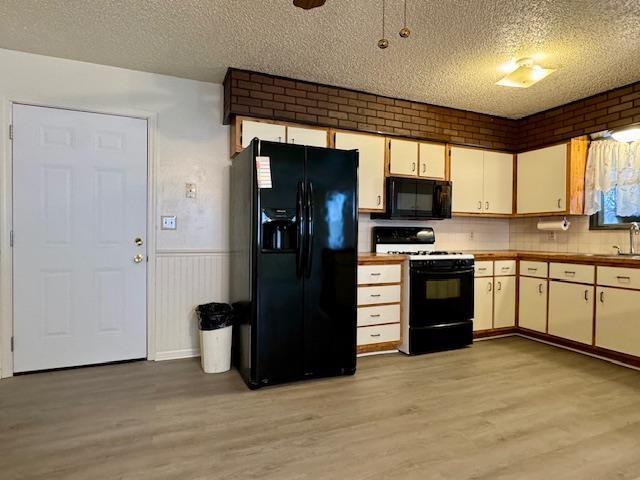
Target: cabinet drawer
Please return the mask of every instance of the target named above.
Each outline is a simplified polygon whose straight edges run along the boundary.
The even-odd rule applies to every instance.
[[[382,324],[395,323],[400,323],[400,304],[395,305],[387,305],[364,307],[359,307],[357,313],[357,327]]]
[[[598,285],[611,286],[634,289],[640,289],[640,269],[636,269],[616,267],[598,267],[597,272],[597,281]]]
[[[547,278],[548,270],[548,265],[546,262],[524,261],[520,261],[520,275],[536,277],[543,278]]]
[[[549,267],[549,276],[553,279],[564,280],[579,283],[593,284],[595,279],[595,267],[592,265],[585,265],[561,263],[551,263]]]
[[[362,265],[358,266],[358,285],[367,284],[390,283],[401,283],[401,265],[397,264],[395,265]]]
[[[480,277],[493,276],[493,261],[482,261],[478,262],[475,262],[475,276]]]
[[[395,324],[370,326],[357,328],[357,344],[358,346],[385,342],[398,341],[400,340],[400,323]]]
[[[390,285],[388,286],[359,287],[357,291],[358,305],[368,305],[386,303],[400,303],[400,285]]]
[[[516,264],[515,260],[503,260],[499,261],[495,261],[494,270],[494,274],[497,276],[504,276],[515,275],[516,271]]]

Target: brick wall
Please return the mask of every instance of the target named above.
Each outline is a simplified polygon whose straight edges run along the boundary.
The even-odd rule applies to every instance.
[[[546,145],[579,136],[633,123],[640,122],[640,82],[616,89],[516,120],[445,107],[375,95],[353,90],[243,70],[229,69],[224,82],[224,119],[227,124],[233,115],[242,115],[368,132],[372,132],[503,150],[518,151]]]
[[[570,138],[640,122],[640,82],[618,88],[526,117],[519,120],[518,135],[518,143],[521,149],[527,149],[561,141]]]
[[[515,149],[516,121],[495,116],[375,95],[357,91],[230,68],[225,79],[225,96],[224,119],[227,124],[233,115],[243,115],[369,132],[373,132],[505,150]]]

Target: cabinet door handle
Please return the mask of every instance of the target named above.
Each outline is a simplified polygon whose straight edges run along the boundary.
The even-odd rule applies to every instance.
[[[412,172],[415,172],[416,168],[416,163],[414,162],[412,162]]]
[[[585,290],[584,295],[585,302],[586,301],[588,301],[588,290]]]
[[[488,282],[488,292],[491,292],[493,290],[493,286],[491,282]]]
[[[426,173],[426,163],[423,163],[422,166],[423,167],[422,170],[423,173]]]
[[[381,205],[381,195],[377,195],[377,204],[378,206]]]
[[[562,208],[561,204],[562,200],[560,197],[557,202],[557,204],[558,208]]]
[[[540,283],[538,288],[539,294],[543,294],[543,285],[544,284]]]
[[[600,293],[600,302],[603,303],[604,303],[604,293],[602,290]]]
[[[488,210],[489,210],[489,203],[487,200],[485,203],[485,209]]]
[[[480,201],[478,201],[478,210],[482,210],[482,202]]]
[[[497,285],[496,291],[501,291],[502,287],[501,286],[501,282],[499,281],[498,280]]]

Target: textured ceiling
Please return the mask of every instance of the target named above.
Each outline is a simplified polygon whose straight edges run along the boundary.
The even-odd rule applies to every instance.
[[[293,7],[290,0],[1,0],[0,5],[0,47],[221,83],[227,66],[250,69],[403,98],[517,118],[640,79],[640,0],[408,0],[409,39],[401,39],[397,32],[402,26],[402,0],[387,0],[387,36],[392,44],[385,52],[375,47],[381,33],[381,0],[327,0],[325,7],[307,11]],[[493,85],[502,75],[498,67],[516,58],[536,55],[543,65],[560,68],[551,77],[528,89],[510,89]]]

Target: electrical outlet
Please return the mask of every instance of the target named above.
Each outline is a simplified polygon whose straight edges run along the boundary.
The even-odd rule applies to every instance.
[[[161,216],[161,229],[164,230],[176,230],[177,226],[177,220],[176,216]]]
[[[553,232],[548,232],[548,240],[553,241],[557,240],[556,239],[556,232],[555,232],[551,231]]]
[[[474,232],[472,231],[470,232],[469,233],[469,240],[474,240]]]

